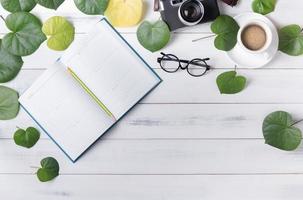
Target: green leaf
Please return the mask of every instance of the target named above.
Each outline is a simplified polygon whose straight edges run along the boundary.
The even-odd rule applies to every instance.
[[[254,0],[252,4],[252,8],[254,12],[259,13],[263,15],[265,15],[269,13],[274,11],[275,9],[276,4],[276,0]]]
[[[223,73],[218,76],[216,81],[217,83],[217,85],[222,95],[223,94],[233,94],[241,92],[245,87],[246,83],[246,78],[242,76],[237,76],[236,77],[237,73],[236,71],[229,71]]]
[[[62,51],[68,48],[71,43],[73,42],[74,38],[75,30],[72,24],[63,17],[57,16],[56,16],[47,20],[43,25],[42,30],[45,35],[49,36],[49,38],[47,42],[48,47],[51,49],[58,51]]]
[[[0,0],[2,7],[6,10],[12,13],[18,12],[21,11],[30,12],[36,5],[36,4],[35,0]]]
[[[7,120],[12,119],[16,117],[19,111],[19,106],[18,97],[19,97],[18,93],[14,90],[4,86],[0,86],[0,120]]]
[[[235,20],[231,17],[226,15],[222,15],[218,17],[217,17],[215,21],[211,24],[211,29],[213,33],[217,34],[217,36],[214,43],[216,48],[220,50],[227,51],[233,49],[237,42],[237,35],[239,30],[239,26]]]
[[[52,180],[59,175],[59,164],[55,158],[51,157],[48,157],[41,160],[40,165],[41,163],[41,168],[38,169],[37,174],[38,179],[42,182],[46,182]]]
[[[47,8],[56,10],[64,1],[65,0],[35,0],[36,2],[37,3],[42,6]]]
[[[109,0],[74,0],[74,2],[77,8],[82,12],[88,15],[103,15],[108,5]]]
[[[300,145],[301,141],[302,133],[301,135],[301,130],[293,126],[294,122],[291,115],[289,113],[282,111],[277,111],[270,114],[264,119],[263,124],[263,135],[265,139],[266,144],[270,145],[279,149],[289,151],[294,150]]]
[[[2,46],[2,41],[0,38],[0,83],[4,83],[9,81],[15,78],[19,72],[23,64],[23,61],[21,57],[13,55],[5,50]]]
[[[298,25],[289,25],[279,30],[279,50],[289,55],[294,56],[298,56],[303,54],[303,36],[301,27]]]
[[[9,15],[6,19],[6,25],[12,32],[5,35],[3,39],[2,44],[5,49],[12,54],[20,56],[24,56],[29,55],[35,52],[46,38],[41,29],[42,25],[39,19],[33,15],[29,13],[25,12],[18,12]]]
[[[138,27],[137,32],[137,38],[141,45],[145,48],[152,52],[158,51],[159,50],[166,46],[170,39],[170,32],[169,28],[165,22],[161,20],[159,20],[154,23],[149,22],[145,21]]]
[[[30,127],[25,130],[22,129],[18,129],[14,134],[14,138],[15,144],[16,144],[23,147],[30,148],[34,146],[36,144],[40,137],[40,134],[38,130],[32,127]]]

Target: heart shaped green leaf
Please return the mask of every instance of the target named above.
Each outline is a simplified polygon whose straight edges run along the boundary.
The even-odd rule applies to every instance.
[[[28,12],[32,10],[36,5],[36,4],[35,0],[0,0],[2,7],[8,11],[12,13],[23,11]]]
[[[33,15],[29,13],[25,12],[18,12],[9,15],[6,19],[6,25],[12,32],[5,35],[3,39],[2,44],[5,49],[12,54],[20,56],[24,56],[29,55],[35,52],[46,38],[41,29],[42,25],[39,19]]]
[[[236,77],[237,73],[236,71],[229,71],[223,73],[218,76],[216,82],[221,94],[233,94],[241,92],[245,87],[246,83],[246,78],[242,76],[237,76]]]
[[[161,20],[159,20],[154,23],[151,23],[147,21],[145,21],[138,27],[137,32],[137,38],[141,45],[145,48],[152,52],[154,52],[159,50],[166,46],[170,39],[170,32],[169,28],[165,22]]]
[[[19,111],[19,106],[18,97],[19,97],[18,93],[14,90],[4,86],[0,86],[0,120],[7,120],[12,119],[16,117]]]
[[[9,81],[15,78],[19,72],[23,64],[23,61],[21,57],[13,55],[6,51],[2,46],[2,41],[0,38],[0,83],[4,83]]]
[[[51,157],[48,157],[41,160],[40,165],[41,163],[41,167],[42,168],[38,169],[37,174],[38,179],[42,182],[46,182],[52,180],[59,175],[59,164],[55,158]]]
[[[294,56],[298,56],[303,54],[303,36],[301,27],[298,25],[289,25],[279,30],[279,50],[289,55]]]
[[[295,122],[293,121],[292,117],[289,113],[282,111],[277,111],[270,114],[264,119],[262,128],[263,130],[263,135],[265,139],[266,144],[270,145],[279,149],[289,151],[294,150],[300,145],[301,141],[302,133],[301,135],[301,130],[293,126]]]
[[[65,0],[35,0],[36,2],[37,3],[42,6],[48,8],[56,10],[64,1]]]
[[[103,15],[108,5],[109,0],[74,0],[74,2],[77,8],[82,12],[88,15]]]
[[[45,35],[49,36],[49,38],[47,42],[48,47],[51,49],[58,51],[62,51],[68,48],[71,43],[73,42],[74,38],[75,30],[72,24],[63,17],[57,16],[56,16],[47,20],[43,25],[42,30]]]
[[[18,129],[14,134],[14,138],[15,144],[16,144],[23,147],[30,148],[34,146],[36,144],[40,137],[40,134],[38,130],[32,127],[30,127],[25,130],[22,129]]]
[[[254,12],[259,13],[263,15],[265,15],[269,13],[274,11],[275,9],[276,4],[276,0],[254,0],[252,4],[252,8]]]
[[[237,35],[239,30],[239,26],[235,20],[231,17],[226,15],[222,15],[218,17],[217,17],[215,21],[211,24],[211,29],[213,33],[217,34],[216,38],[214,43],[216,48],[220,50],[227,51],[233,49],[237,42]]]

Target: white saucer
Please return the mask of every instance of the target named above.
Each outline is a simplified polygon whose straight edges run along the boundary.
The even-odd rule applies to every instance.
[[[237,65],[242,67],[249,68],[258,68],[263,66],[267,64],[273,59],[277,52],[278,51],[279,39],[278,33],[276,28],[272,22],[266,17],[260,14],[254,13],[245,13],[243,14],[237,15],[237,16],[233,18],[236,20],[240,27],[244,25],[248,21],[252,19],[256,19],[262,21],[268,25],[272,30],[273,36],[273,40],[271,45],[267,51],[263,53],[256,54],[250,53],[244,50],[237,43],[236,45],[233,49],[227,52],[228,57]]]

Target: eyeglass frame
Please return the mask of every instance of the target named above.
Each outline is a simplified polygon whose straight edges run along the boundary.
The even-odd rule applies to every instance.
[[[206,72],[210,70],[211,68],[212,67],[205,62],[211,59],[209,58],[205,58],[203,59],[199,58],[195,58],[191,60],[188,60],[180,59],[176,56],[172,54],[166,54],[162,52],[159,53],[163,56],[157,58],[157,61],[162,69],[163,70],[168,73],[174,73],[178,71],[179,69],[183,70],[187,70],[188,74],[194,77],[200,77],[206,74]],[[168,61],[174,61],[179,63],[179,65],[176,69],[175,71],[169,71],[163,67],[161,63],[163,60]],[[191,64],[205,68],[205,70],[202,74],[198,75],[191,74],[188,67],[190,63]],[[197,63],[194,61],[202,61],[204,64]],[[181,63],[183,63],[187,64],[186,66],[182,66]],[[171,55],[173,57],[177,59],[170,58]],[[167,57],[167,59],[164,58]]]

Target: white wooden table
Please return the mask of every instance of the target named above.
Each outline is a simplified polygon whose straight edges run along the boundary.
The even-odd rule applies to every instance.
[[[136,38],[136,28],[118,29],[123,35],[143,56],[163,79],[163,83],[136,107],[108,134],[75,164],[71,163],[53,142],[44,134],[36,146],[29,150],[15,146],[11,136],[17,127],[37,126],[22,109],[16,119],[9,121],[0,121],[0,199],[13,200],[17,199],[46,200],[76,199],[131,200],[220,200],[224,199],[243,200],[294,200],[303,198],[303,148],[293,152],[283,152],[264,144],[261,128],[263,119],[271,111],[282,110],[290,112],[298,119],[303,118],[303,57],[291,57],[278,53],[274,61],[264,68],[254,70],[242,68],[237,71],[249,78],[248,87],[240,94],[228,96],[220,95],[215,83],[216,76],[220,73],[234,67],[223,52],[216,50],[213,45],[213,38],[194,43],[190,41],[210,31],[209,24],[205,24],[175,32],[170,43],[163,51],[175,54],[188,59],[198,57],[210,57],[213,70],[202,78],[192,78],[185,72],[170,74],[162,72],[156,61],[159,52],[152,54],[140,46]],[[15,80],[5,84],[17,90],[22,94],[62,52],[55,52],[48,49],[44,43],[34,55],[24,58],[25,63],[23,69]],[[99,17],[85,15],[77,11],[71,0],[67,0],[56,12],[38,6],[32,11],[44,21],[54,15],[66,16],[75,24],[78,40]],[[279,0],[276,11],[268,16],[278,27],[294,23],[303,25],[303,0]],[[34,175],[35,169],[30,166],[39,166],[39,161],[46,156],[54,156],[61,163],[60,176],[50,183],[40,183]],[[231,15],[251,11],[251,0],[240,0],[240,4],[233,8],[220,4],[221,12]],[[158,19],[160,15],[152,12],[152,0],[146,0],[146,19],[151,20]],[[0,34],[8,31],[0,21]],[[8,13],[2,9],[0,13],[5,16]]]

